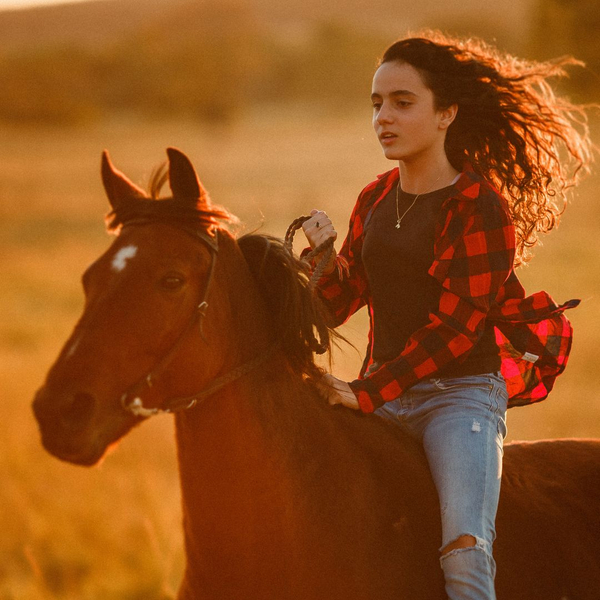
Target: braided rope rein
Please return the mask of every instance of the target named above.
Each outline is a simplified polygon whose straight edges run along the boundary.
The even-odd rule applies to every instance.
[[[309,287],[313,290],[323,273],[325,268],[334,252],[334,242],[331,237],[323,243],[306,254],[301,260],[306,263],[309,267],[312,267],[311,261],[322,253],[323,255],[316,265],[309,279]],[[293,240],[296,231],[302,227],[303,223],[310,219],[310,216],[301,216],[294,220],[287,229],[284,240],[284,245],[292,255],[293,253]]]
[[[334,252],[334,240],[330,238],[301,258],[301,260],[306,266],[308,272],[311,269],[314,261],[312,260],[322,254],[309,278],[308,285],[309,290],[313,292],[319,280],[322,276],[325,268]],[[308,336],[307,340],[312,351],[318,354],[324,354],[328,349],[328,342],[322,342],[330,337],[326,325],[322,324],[320,326],[316,326],[318,338],[311,332]],[[293,256],[293,240],[296,231],[302,227],[302,224],[312,217],[308,216],[301,216],[294,220],[287,229],[284,240],[284,246]]]

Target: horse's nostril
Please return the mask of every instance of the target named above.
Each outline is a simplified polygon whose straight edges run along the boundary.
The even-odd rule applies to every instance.
[[[60,410],[61,419],[64,425],[73,428],[82,427],[91,419],[95,402],[94,397],[90,394],[82,392],[74,393],[71,403],[63,406]]]

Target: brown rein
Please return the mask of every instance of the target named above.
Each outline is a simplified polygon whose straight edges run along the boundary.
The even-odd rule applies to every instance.
[[[213,380],[212,384],[195,394],[174,398],[166,401],[162,407],[150,408],[144,406],[140,395],[144,389],[152,387],[154,381],[165,369],[181,346],[190,331],[195,327],[196,323],[200,322],[200,334],[205,341],[202,329],[202,325],[208,306],[208,297],[214,273],[218,251],[218,234],[214,237],[196,229],[182,227],[185,231],[205,244],[211,252],[211,263],[203,295],[187,326],[169,350],[159,361],[152,371],[132,385],[121,397],[121,404],[124,410],[138,417],[144,418],[158,414],[175,412],[191,408],[220,389],[247,374],[271,357],[279,347],[277,341],[264,353]],[[304,256],[303,259],[307,264],[324,251],[325,253],[314,269],[308,284],[312,289],[320,278],[333,250],[333,240],[330,239]],[[292,253],[293,238],[295,233],[309,217],[302,216],[292,222],[285,235],[284,246]],[[141,224],[137,221],[127,225]]]

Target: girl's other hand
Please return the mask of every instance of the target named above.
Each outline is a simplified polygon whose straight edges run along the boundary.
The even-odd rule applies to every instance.
[[[357,411],[360,407],[357,398],[347,382],[339,379],[330,374],[325,374],[317,383],[318,388],[328,400],[329,404],[333,406],[339,404]]]

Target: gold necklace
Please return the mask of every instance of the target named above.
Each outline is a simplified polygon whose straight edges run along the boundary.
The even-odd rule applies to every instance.
[[[399,177],[396,192],[396,202],[397,222],[395,226],[396,229],[400,229],[402,220],[414,205],[419,197],[424,194],[428,193],[436,184],[440,180],[442,175],[440,175],[432,185],[426,192],[420,193],[416,195],[413,201],[406,211],[400,217],[399,210],[399,191],[401,182]]]

